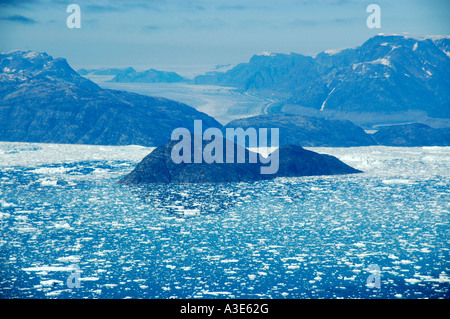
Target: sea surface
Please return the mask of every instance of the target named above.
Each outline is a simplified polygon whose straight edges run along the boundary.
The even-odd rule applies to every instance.
[[[450,147],[401,148],[380,146],[345,148],[308,148],[320,153],[331,154],[365,173],[352,175],[286,178],[250,183],[132,186],[121,185],[116,182],[153,149],[136,146],[105,146],[11,143],[1,142],[0,150],[0,298],[450,298],[449,214],[450,204]]]

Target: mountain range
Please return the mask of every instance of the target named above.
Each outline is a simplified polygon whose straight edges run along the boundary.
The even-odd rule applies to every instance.
[[[329,50],[319,53],[315,57],[296,54],[265,53],[253,56],[248,63],[241,63],[226,72],[213,72],[195,77],[194,82],[198,84],[210,84],[235,87],[246,92],[252,92],[278,98],[283,101],[283,105],[289,105],[289,110],[300,113],[306,109],[314,110],[318,115],[332,112],[348,114],[361,112],[374,114],[379,113],[398,113],[418,111],[435,118],[450,118],[450,36],[435,36],[416,38],[403,35],[385,35],[381,34],[371,38],[359,47],[339,50]]]
[[[80,75],[87,76],[97,75],[106,76],[112,76],[114,77],[106,82],[125,83],[169,83],[188,82],[189,80],[174,72],[161,71],[153,69],[149,69],[144,71],[139,72],[131,67],[126,68],[109,68],[87,69],[82,68],[77,70]]]
[[[138,72],[132,68],[131,68],[124,72],[120,72],[115,75],[113,79],[109,80],[109,82],[126,83],[170,83],[187,82],[188,80],[180,75],[174,72],[161,71],[153,69],[145,70],[147,71]]]
[[[421,39],[395,35],[377,35],[356,48],[325,51],[313,57],[296,54],[262,54],[253,56],[249,62],[227,67],[227,71],[210,73],[195,78],[194,83],[233,86],[244,91],[273,96],[284,101],[278,109],[269,109],[269,114],[234,120],[224,127],[213,118],[185,104],[166,99],[103,88],[79,74],[115,76],[112,81],[182,82],[182,77],[175,73],[151,70],[139,72],[132,68],[121,69],[113,68],[73,70],[65,59],[52,57],[45,53],[18,50],[0,55],[0,141],[71,143],[117,145],[137,144],[147,146],[158,146],[167,142],[173,129],[180,127],[192,129],[194,120],[202,120],[204,128],[213,127],[225,129],[229,127],[280,128],[280,145],[321,146],[410,145],[447,145],[448,135],[446,130],[437,130],[419,124],[382,128],[374,135],[367,134],[362,128],[347,120],[337,120],[330,116],[320,116],[331,110],[349,115],[366,113],[375,115],[393,112],[406,122],[406,116],[415,109],[435,117],[450,118],[450,80],[448,76],[450,69],[450,37],[426,37]],[[291,109],[310,110],[314,116],[285,114],[284,109],[288,105]]]
[[[123,91],[104,89],[93,82],[81,76],[71,68],[65,59],[52,57],[44,53],[28,51],[15,51],[0,55],[0,140],[5,141],[116,145],[125,145],[136,144],[146,146],[157,146],[166,143],[174,129],[180,127],[193,128],[194,120],[202,120],[204,127],[222,127],[215,119],[184,104],[163,98],[151,97]]]
[[[134,68],[130,67],[126,68],[98,68],[88,69],[82,68],[77,70],[78,73],[83,76],[91,75],[108,76],[115,76],[119,74],[126,73],[136,72]]]

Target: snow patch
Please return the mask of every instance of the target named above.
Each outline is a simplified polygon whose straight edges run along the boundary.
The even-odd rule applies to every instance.
[[[325,107],[325,105],[331,94],[335,91],[336,87],[335,88],[334,87],[330,93],[329,93],[327,97],[322,104],[320,111],[323,111]]]
[[[373,63],[380,64],[391,67],[391,64],[388,58],[381,58],[379,59],[378,59],[374,61],[373,62]]]
[[[265,51],[263,52],[262,52],[258,54],[255,55],[260,56],[268,56],[272,57],[276,55],[274,53],[270,53],[270,52]]]
[[[41,55],[37,52],[35,52],[31,51],[24,55],[25,58],[29,58],[30,59],[35,58]]]

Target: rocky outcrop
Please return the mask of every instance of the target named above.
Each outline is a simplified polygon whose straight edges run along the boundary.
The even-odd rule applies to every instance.
[[[288,177],[322,175],[332,175],[359,173],[362,172],[349,166],[332,156],[319,154],[293,145],[285,145],[278,148],[271,160],[278,158],[279,164],[278,171],[273,174],[261,174],[261,167],[268,165],[258,157],[257,163],[250,163],[249,159],[252,153],[245,149],[245,163],[237,163],[236,159],[233,163],[210,163],[194,163],[191,156],[191,163],[174,163],[171,156],[172,149],[177,142],[173,141],[155,149],[140,162],[133,171],[121,179],[120,183],[129,185],[169,183],[214,183],[237,182],[247,182],[272,179],[278,177]],[[241,147],[234,144],[235,150]],[[190,154],[194,153],[193,146]]]
[[[390,146],[406,146],[410,147],[417,146],[450,146],[450,128],[444,128],[436,129],[424,124],[416,123],[411,124],[401,125],[395,125],[382,128],[373,134],[374,139],[381,145]]]
[[[376,144],[371,135],[368,134],[360,127],[347,120],[329,120],[321,118],[300,116],[281,114],[272,114],[270,115],[263,115],[240,119],[232,121],[225,126],[223,129],[241,127],[244,129],[251,127],[256,128],[279,128],[279,145],[286,145],[290,144],[308,147],[318,146],[337,147],[364,146]]]

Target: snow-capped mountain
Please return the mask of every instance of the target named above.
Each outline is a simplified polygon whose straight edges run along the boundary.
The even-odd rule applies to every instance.
[[[79,85],[96,89],[100,89],[97,85],[90,81],[80,76],[76,71],[71,68],[65,59],[61,58],[54,59],[46,53],[16,50],[5,54],[0,54],[0,81],[2,89],[9,85],[22,85],[30,82],[35,83],[40,81],[65,83],[67,85]]]
[[[208,83],[236,87],[243,90],[273,95],[284,98],[286,103],[319,110],[329,110],[343,112],[401,112],[409,110],[419,110],[427,112],[430,117],[450,118],[450,37],[442,36],[434,36],[417,38],[400,35],[385,35],[381,34],[371,38],[359,47],[339,50],[327,50],[313,57],[296,54],[262,54],[253,56],[248,63],[243,63],[224,73],[219,72],[197,77],[194,81],[204,84]]]
[[[0,54],[0,141],[11,141],[67,143],[117,145],[135,144],[149,146],[163,145],[170,137],[172,130],[178,127],[192,128],[194,119],[202,119],[204,127],[222,127],[219,123],[207,115],[181,103],[162,98],[158,98],[120,91],[103,89],[91,81],[84,78],[74,71],[64,59],[54,59],[45,53],[26,51],[15,51],[5,54]]]

